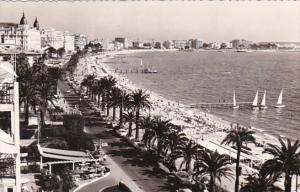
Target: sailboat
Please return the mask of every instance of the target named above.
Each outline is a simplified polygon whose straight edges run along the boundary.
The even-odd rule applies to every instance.
[[[263,98],[259,107],[260,107],[261,111],[262,110],[267,108],[266,103],[266,89],[264,92]]]
[[[148,64],[145,69],[142,70],[143,73],[157,73],[157,69],[156,71],[153,67],[149,67]],[[143,66],[143,62],[141,58],[140,62],[140,66]]]
[[[253,110],[254,109],[258,109],[259,108],[258,105],[258,91],[257,91],[254,99],[252,105]]]
[[[143,60],[141,58],[140,62],[140,66],[143,66]]]
[[[239,107],[236,102],[235,90],[233,93],[233,107],[232,105],[233,109],[238,109]]]
[[[283,89],[281,89],[280,95],[279,95],[276,106],[274,107],[278,108],[282,108],[286,106],[282,104],[282,103]]]

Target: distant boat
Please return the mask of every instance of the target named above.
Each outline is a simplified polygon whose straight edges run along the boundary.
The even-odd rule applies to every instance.
[[[261,110],[267,109],[266,102],[266,89],[264,92],[263,98],[259,107]]]
[[[258,91],[257,91],[254,99],[252,105],[253,110],[254,109],[258,109],[259,108],[258,105]]]
[[[278,108],[282,108],[286,106],[282,104],[282,103],[283,89],[281,89],[280,95],[279,95],[276,106],[274,107]]]
[[[146,67],[143,71],[143,73],[157,73],[157,70],[156,70],[152,68],[147,67],[147,69]]]
[[[157,70],[156,70],[151,67],[149,67],[147,66],[146,68],[141,71],[144,73],[157,73]],[[140,66],[143,66],[143,62],[141,58],[140,62]]]
[[[140,66],[143,66],[143,60],[141,58],[140,62]]]
[[[247,53],[253,52],[247,49],[237,49],[236,52]]]
[[[233,109],[238,109],[239,107],[236,102],[235,90],[233,93]]]

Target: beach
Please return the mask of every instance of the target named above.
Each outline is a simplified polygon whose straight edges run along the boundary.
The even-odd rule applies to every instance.
[[[213,115],[206,111],[192,108],[181,103],[169,100],[154,92],[148,90],[144,90],[150,95],[150,99],[152,106],[152,108],[150,112],[151,116],[159,116],[166,120],[171,120],[172,124],[181,126],[189,139],[192,139],[201,144],[213,150],[223,151],[229,153],[234,150],[227,146],[225,147],[220,145],[221,142],[226,135],[226,131],[230,129],[233,123]],[[90,55],[80,59],[77,69],[74,72],[73,76],[78,86],[84,77],[89,74],[93,74],[97,79],[107,75],[110,75],[117,79],[118,87],[129,92],[141,88],[131,82],[123,75],[115,72],[109,65],[112,58],[136,53],[154,51],[152,50],[123,50],[125,51],[109,52],[94,55]],[[252,129],[256,132],[255,136],[258,143],[264,145],[267,143],[279,143],[275,137],[265,133],[261,130],[256,129],[252,127]],[[255,153],[252,154],[252,159],[261,162],[271,157],[266,154],[262,154],[263,147],[258,147],[253,144],[249,144],[249,146]],[[148,115],[150,111],[143,111],[143,115]],[[243,155],[248,158],[247,154],[241,154]]]
[[[80,83],[86,75],[94,75],[96,79],[109,75],[113,76],[118,81],[116,86],[129,93],[130,92],[137,89],[142,89],[150,95],[150,100],[152,107],[150,111],[146,110],[141,112],[142,117],[150,114],[152,116],[158,116],[165,120],[169,120],[172,124],[180,126],[188,138],[195,141],[203,147],[208,149],[211,151],[217,151],[222,154],[228,154],[232,159],[236,159],[236,150],[230,146],[221,144],[226,135],[228,130],[235,126],[233,122],[227,121],[215,115],[209,113],[208,111],[192,108],[181,103],[169,100],[158,94],[152,91],[144,89],[132,83],[128,78],[121,74],[115,73],[115,69],[109,66],[111,59],[120,55],[128,55],[139,52],[143,52],[146,50],[124,50],[126,51],[110,52],[92,55],[88,55],[80,59],[76,69],[73,74],[73,85],[76,89],[80,90]],[[275,136],[265,133],[264,130],[252,127],[247,128],[254,130],[256,141],[259,145],[253,143],[245,145],[250,149],[249,153],[241,152],[241,166],[244,174],[248,174],[257,173],[260,166],[266,160],[273,158],[272,155],[263,153],[264,148],[268,143],[279,144],[278,140]],[[219,184],[227,189],[231,182],[223,179],[227,181]],[[139,141],[141,140],[144,130],[141,128]],[[122,129],[121,133],[125,136],[127,131]],[[180,159],[177,159],[176,166],[180,165]],[[283,188],[283,180],[278,185]],[[231,166],[232,170],[236,170],[234,166]],[[117,118],[116,121],[111,123],[117,124]],[[119,114],[117,110],[115,114]],[[130,139],[134,139],[133,135]],[[241,177],[243,181],[245,178]]]

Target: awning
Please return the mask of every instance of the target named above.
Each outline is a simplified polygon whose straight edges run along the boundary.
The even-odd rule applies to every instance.
[[[3,142],[1,139],[0,141],[0,153],[11,154],[17,154],[18,150],[17,152],[17,147],[15,145],[6,143],[7,142]]]
[[[80,160],[90,160],[90,158],[75,157],[69,156],[57,155],[44,153],[42,156],[48,158],[56,159],[65,160],[75,161]]]
[[[40,145],[37,145],[39,151],[43,158],[44,157],[53,159],[66,160],[76,161],[81,160],[88,160],[92,159],[90,155],[87,153],[79,151],[64,150],[58,149],[41,147]]]

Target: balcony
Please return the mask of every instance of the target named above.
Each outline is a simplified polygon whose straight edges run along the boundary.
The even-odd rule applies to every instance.
[[[0,84],[0,105],[3,104],[13,104],[13,90],[14,92],[13,87],[14,89],[13,83],[2,83],[4,84]]]
[[[0,178],[11,178],[15,177],[15,156],[11,154],[1,154],[0,157]]]

